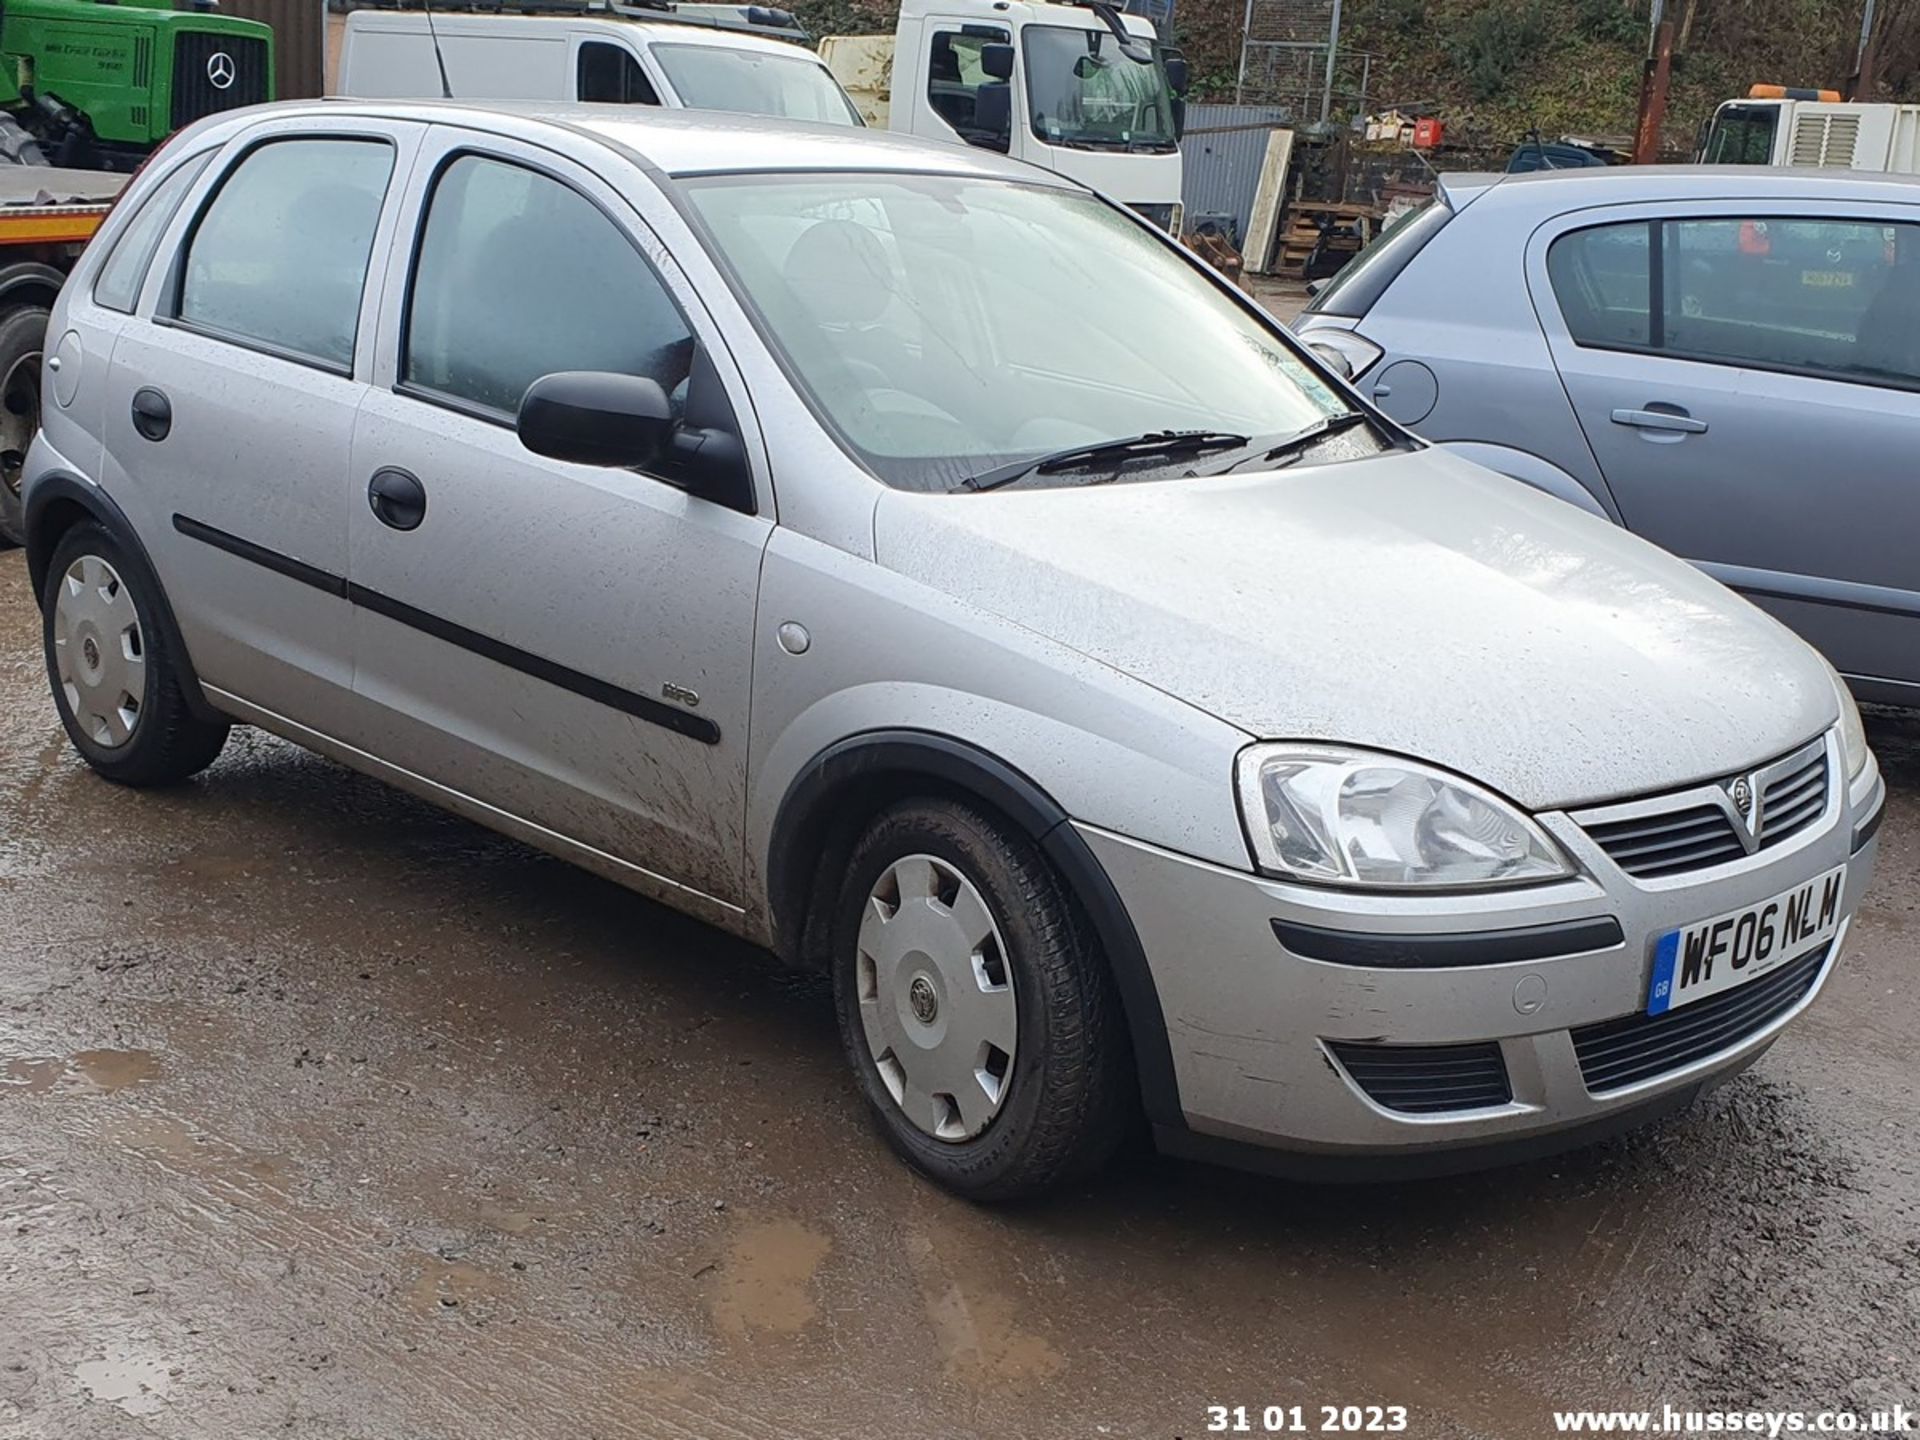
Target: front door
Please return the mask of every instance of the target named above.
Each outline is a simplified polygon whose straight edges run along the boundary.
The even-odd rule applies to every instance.
[[[378,302],[366,279],[384,263],[385,211],[395,203],[423,127],[342,117],[324,136],[312,135],[308,120],[256,127],[210,163],[215,174],[170,226],[143,316],[128,321],[117,341],[103,400],[105,487],[141,506],[139,525],[203,683],[253,705],[335,735],[352,732],[349,606],[345,598],[348,463],[355,416],[366,387],[355,366]]]
[[[772,519],[719,505],[645,473],[548,461],[521,447],[513,426],[521,396],[535,378],[563,370],[602,370],[651,376],[679,401],[711,328],[686,282],[619,191],[549,152],[493,138],[471,143],[452,132],[423,158],[408,208],[424,210],[415,257],[396,255],[381,362],[391,368],[362,407],[351,451],[356,487],[349,538],[358,691],[382,718],[384,758],[559,839],[625,866],[621,878],[685,905],[740,903],[752,639],[759,570]]]
[[[1627,526],[1714,574],[1796,628],[1850,676],[1882,682],[1888,699],[1920,683],[1920,561],[1908,539],[1920,507],[1912,456],[1920,422],[1920,225],[1881,218],[1832,218],[1716,205],[1593,223],[1536,238],[1530,263],[1538,307],[1562,380]]]

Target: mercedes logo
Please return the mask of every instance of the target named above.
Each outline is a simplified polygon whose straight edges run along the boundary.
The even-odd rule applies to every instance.
[[[231,56],[223,51],[216,51],[208,59],[206,65],[207,78],[214,88],[224,91],[232,87],[236,77],[236,66]]]

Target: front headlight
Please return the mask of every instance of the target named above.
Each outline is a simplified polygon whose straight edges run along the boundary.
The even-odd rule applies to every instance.
[[[1535,882],[1572,875],[1572,867],[1545,832],[1507,802],[1471,782],[1406,759],[1329,746],[1280,742],[1251,746],[1238,756],[1236,787],[1259,869],[1278,876],[1337,885],[1392,887],[1486,887]]]
[[[1866,767],[1870,754],[1859,709],[1846,682],[1823,655],[1822,659],[1833,682],[1839,703],[1842,749],[1846,775],[1849,782],[1858,777]]]

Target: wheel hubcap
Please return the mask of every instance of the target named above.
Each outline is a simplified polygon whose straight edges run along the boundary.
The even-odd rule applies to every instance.
[[[871,891],[859,929],[857,960],[858,999],[864,1036],[883,1084],[900,1110],[917,1129],[942,1141],[959,1142],[979,1136],[997,1115],[1007,1093],[1017,1046],[1017,1008],[1000,931],[980,891],[950,863],[921,853],[898,860],[883,873]]]
[[[98,556],[81,556],[68,568],[59,585],[52,625],[55,668],[67,705],[81,731],[98,746],[109,750],[127,744],[137,729],[146,684],[144,637],[131,596],[114,567]]]
[[[0,379],[0,483],[18,497],[22,488],[22,474],[27,452],[39,427],[41,352],[35,351],[18,358]]]

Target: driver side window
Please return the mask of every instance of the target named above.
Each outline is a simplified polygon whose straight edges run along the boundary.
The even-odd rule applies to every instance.
[[[696,346],[687,324],[650,265],[609,217],[585,196],[551,176],[502,160],[468,153],[451,161],[433,186],[415,265],[401,367],[403,386],[507,416],[514,415],[527,388],[543,375],[570,370],[608,371],[655,379],[679,407]]]
[[[1010,44],[1011,32],[995,26],[968,25],[932,31],[928,77],[928,102],[932,109],[967,143],[1004,152],[1010,147],[1011,106],[1001,106],[998,118],[980,114],[981,91],[997,87],[1003,91],[1007,82],[994,80],[983,68],[981,53],[985,46]]]

